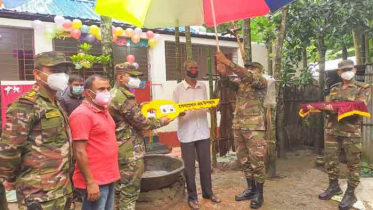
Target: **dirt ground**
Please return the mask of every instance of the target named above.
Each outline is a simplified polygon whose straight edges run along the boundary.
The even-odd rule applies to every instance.
[[[320,169],[316,168],[314,162],[316,157],[312,150],[298,150],[298,151],[287,154],[287,159],[278,161],[277,167],[280,178],[266,181],[264,191],[265,202],[261,210],[333,210],[338,209],[338,203],[334,201],[322,201],[318,199],[318,194],[324,190],[327,186],[328,178],[326,173]],[[210,210],[243,210],[249,209],[250,201],[244,201],[238,202],[234,201],[234,196],[244,190],[246,184],[243,176],[243,172],[238,169],[232,161],[225,163],[220,163],[218,169],[214,169],[212,177],[214,194],[218,196],[222,199],[222,203],[218,204],[214,204],[209,201],[202,198],[198,174],[197,179],[198,192],[201,209]],[[158,192],[166,194],[159,196],[163,201],[151,203],[147,202],[139,202],[136,209],[141,210],[155,209],[156,210],[189,210],[186,200],[187,196],[180,196],[180,192],[176,195],[171,195],[169,191]],[[341,163],[342,178],[345,177],[346,169],[345,165]],[[11,210],[18,209],[12,204]]]

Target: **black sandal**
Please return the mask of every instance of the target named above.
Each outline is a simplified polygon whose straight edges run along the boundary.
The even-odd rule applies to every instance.
[[[198,201],[190,200],[188,200],[188,206],[193,210],[199,210],[199,206]]]

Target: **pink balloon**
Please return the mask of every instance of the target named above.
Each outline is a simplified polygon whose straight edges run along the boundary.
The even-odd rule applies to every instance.
[[[147,31],[146,34],[147,38],[150,39],[154,38],[154,33],[151,31]]]
[[[64,30],[68,30],[71,29],[72,25],[72,24],[71,20],[66,19],[63,24],[63,27],[66,29]]]
[[[114,34],[113,37],[113,42],[116,42],[118,38],[117,35]]]
[[[135,56],[131,54],[129,55],[127,55],[126,59],[130,64],[131,62],[131,64],[135,62]]]
[[[81,31],[78,29],[73,29],[73,31],[72,29],[70,33],[71,37],[73,37],[75,39],[79,39],[81,35]]]

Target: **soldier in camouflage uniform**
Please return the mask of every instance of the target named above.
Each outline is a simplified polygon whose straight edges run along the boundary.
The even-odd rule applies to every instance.
[[[135,95],[129,90],[133,88],[139,88],[140,80],[138,77],[142,75],[142,73],[136,70],[135,66],[128,63],[122,63],[115,66],[116,74],[116,85],[111,89],[112,99],[108,108],[116,124],[116,133],[119,150],[118,158],[121,177],[117,184],[116,192],[117,202],[119,199],[118,209],[123,210],[134,210],[138,196],[139,196],[141,179],[144,169],[144,163],[143,158],[145,154],[144,136],[142,135],[143,130],[154,129],[167,125],[171,121],[169,118],[155,119],[151,119],[145,118],[141,113],[140,105],[136,102]]]
[[[69,178],[69,172],[71,156],[69,127],[66,114],[61,109],[55,95],[57,90],[63,90],[67,85],[68,77],[66,74],[69,68],[73,66],[72,62],[67,62],[64,54],[56,52],[45,52],[35,56],[34,63],[35,67],[33,73],[37,83],[33,90],[23,95],[9,106],[6,113],[6,122],[0,143],[0,177],[5,179],[9,186],[15,186],[19,208],[20,210],[31,209],[56,210],[68,208],[67,202],[72,190],[71,182]]]
[[[326,191],[320,194],[319,198],[323,200],[331,199],[335,195],[339,195],[343,193],[340,188],[338,183],[339,169],[339,161],[340,151],[343,146],[347,157],[347,165],[349,170],[348,187],[342,201],[339,206],[340,209],[349,209],[356,202],[356,198],[354,194],[354,189],[358,186],[360,178],[361,162],[361,131],[362,117],[355,115],[345,118],[340,121],[338,121],[336,112],[330,104],[325,107],[326,112],[327,122],[325,130],[325,161],[326,167],[329,177],[329,186]],[[353,61],[349,60],[339,62],[338,66],[339,68],[338,73],[342,78],[343,82],[338,83],[332,86],[329,94],[325,100],[331,102],[336,101],[362,101],[367,104],[370,91],[369,85],[361,82],[358,82],[353,79],[356,72]]]
[[[237,155],[243,166],[248,188],[242,193],[235,197],[236,201],[252,199],[250,206],[255,209],[261,207],[263,202],[263,187],[265,179],[265,163],[264,163],[267,152],[267,145],[265,139],[265,115],[263,102],[266,95],[267,85],[267,81],[261,74],[263,70],[263,66],[257,62],[249,64],[249,70],[241,67],[227,59],[222,52],[218,51],[216,55],[217,61],[219,62],[218,69],[227,88],[229,85],[229,80],[226,74],[226,69],[227,65],[240,79],[236,98],[236,105],[233,123],[234,137]]]

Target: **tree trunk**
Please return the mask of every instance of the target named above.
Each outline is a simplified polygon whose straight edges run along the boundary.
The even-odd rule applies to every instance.
[[[362,56],[362,43],[361,34],[358,29],[354,29],[353,32],[353,38],[355,51],[356,59],[356,64],[361,64],[363,63]]]
[[[103,55],[110,55],[111,60],[108,64],[103,67],[104,69],[104,75],[108,77],[111,84],[113,85],[114,83],[114,67],[113,69],[114,64],[113,43],[112,24],[112,19],[111,17],[101,16],[101,25],[102,45],[102,51]]]
[[[245,58],[244,63],[245,61],[245,65],[252,62],[252,56],[251,33],[251,25],[250,27],[251,20],[250,18],[243,20],[243,38],[244,44]]]
[[[326,48],[323,34],[318,37],[318,48],[320,60],[319,61],[319,92],[319,101],[322,102],[324,101],[324,97],[325,77],[325,73],[326,53]],[[320,112],[319,116],[318,137],[315,142],[316,152],[319,155],[321,155],[321,150],[324,140],[324,114]]]
[[[365,63],[369,63],[370,61],[370,49],[369,36],[367,35],[365,35],[365,48],[364,46],[365,50]]]
[[[342,58],[343,60],[347,60],[348,58],[348,50],[346,46],[344,45],[342,48]]]
[[[274,76],[276,80],[281,80],[281,67],[282,49],[284,41],[284,39],[286,31],[286,20],[288,12],[289,6],[286,6],[286,7],[282,9],[282,15],[281,24],[277,35],[274,56]],[[280,144],[280,149],[279,156],[282,158],[286,158],[285,146],[284,129],[282,129],[282,127],[284,120],[285,116],[284,115],[284,107],[282,106],[284,103],[282,93],[282,91],[280,91],[281,83],[280,85],[277,81],[276,86],[276,91],[278,96],[278,100],[277,104],[278,104],[276,117],[277,117],[276,121],[276,125],[278,126],[276,129],[277,140]]]
[[[268,57],[267,58],[268,68],[267,66],[268,70],[268,74],[272,76],[273,76],[273,63],[272,54],[273,50],[272,41],[271,41],[267,44],[266,45]]]
[[[365,37],[366,37],[363,33],[361,36],[361,48],[362,46],[361,50],[361,54],[362,60],[361,58],[362,64],[366,63],[367,58],[366,55],[366,41]]]
[[[309,68],[308,67],[308,63],[307,48],[305,47],[303,47],[302,51],[302,55],[303,69]]]
[[[185,30],[186,44],[187,61],[189,61],[193,60],[192,46],[191,39],[190,26],[185,26]]]
[[[177,81],[178,83],[182,81],[182,76],[180,60],[180,34],[179,27],[175,27],[175,62],[177,77]]]

